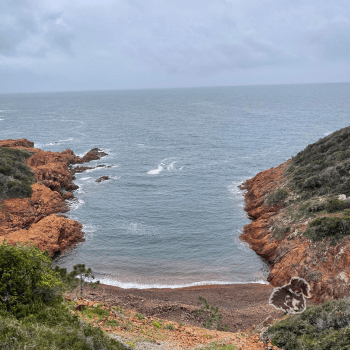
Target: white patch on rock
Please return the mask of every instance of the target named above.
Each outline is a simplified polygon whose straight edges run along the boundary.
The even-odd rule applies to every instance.
[[[335,257],[336,259],[340,258],[343,253],[344,253],[344,249],[342,247],[338,253],[337,253]]]
[[[341,194],[338,196],[338,200],[346,201],[345,200],[347,199],[345,194]]]
[[[346,275],[345,271],[343,271],[337,275],[337,279],[338,278],[347,284],[349,284],[348,281],[348,279]]]

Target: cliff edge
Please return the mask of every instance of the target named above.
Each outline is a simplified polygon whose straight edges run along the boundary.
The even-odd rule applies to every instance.
[[[302,277],[310,284],[312,299],[317,303],[349,296],[350,292],[350,220],[350,189],[350,127],[346,127],[310,145],[296,156],[277,167],[261,172],[241,185],[241,189],[246,190],[245,197],[246,204],[245,209],[252,222],[244,227],[244,231],[240,238],[248,243],[255,252],[269,263],[271,269],[267,280],[276,288],[288,283],[292,277]]]

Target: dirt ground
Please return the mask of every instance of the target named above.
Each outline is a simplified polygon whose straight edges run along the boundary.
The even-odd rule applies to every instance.
[[[177,289],[126,289],[100,284],[99,288],[93,290],[87,286],[83,294],[84,298],[92,300],[98,300],[113,305],[117,305],[127,309],[131,309],[143,314],[147,317],[152,316],[159,318],[192,326],[202,327],[203,322],[206,318],[206,315],[198,316],[195,311],[200,308],[199,297],[200,296],[206,299],[210,306],[218,307],[222,318],[221,325],[228,324],[228,332],[236,332],[245,330],[256,326],[263,322],[269,316],[273,319],[280,319],[283,315],[283,311],[277,310],[272,306],[268,304],[269,298],[274,289],[273,286],[254,283],[249,284],[213,285],[192,287]],[[307,299],[307,306],[316,304],[311,300]]]

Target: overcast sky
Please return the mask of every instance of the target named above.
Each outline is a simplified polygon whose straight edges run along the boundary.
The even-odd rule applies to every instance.
[[[336,82],[350,82],[350,0],[109,0],[0,0],[0,92],[89,90],[243,85]]]

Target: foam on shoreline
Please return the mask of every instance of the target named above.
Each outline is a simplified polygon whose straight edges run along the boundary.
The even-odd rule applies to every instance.
[[[166,284],[143,284],[131,282],[121,282],[113,280],[106,278],[99,279],[101,284],[117,287],[124,289],[179,289],[191,287],[210,286],[234,285],[237,284],[262,284],[266,285],[270,284],[266,281],[260,280],[249,282],[234,282],[212,281],[207,281],[197,282],[185,284],[176,284],[172,285]]]

